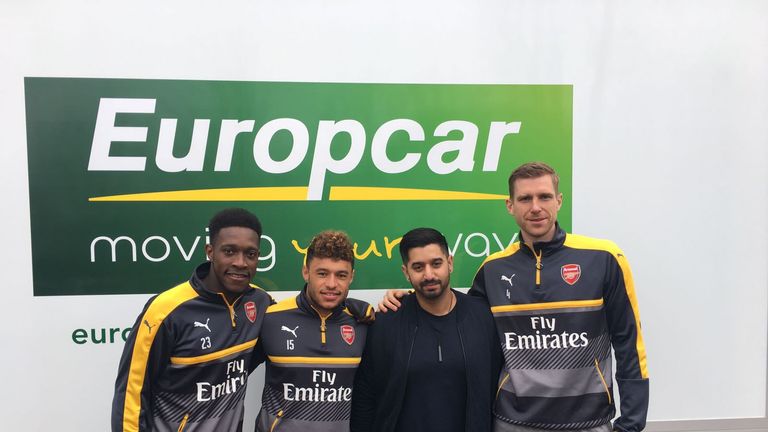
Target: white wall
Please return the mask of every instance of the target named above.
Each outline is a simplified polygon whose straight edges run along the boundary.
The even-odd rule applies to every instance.
[[[1,219],[6,241],[0,255],[5,271],[5,294],[0,306],[2,336],[0,417],[6,430],[101,431],[107,429],[112,387],[121,344],[75,346],[70,340],[72,329],[131,324],[147,296],[32,297],[23,76],[256,80],[330,82],[509,83],[566,83],[574,85],[574,182],[573,199],[574,232],[613,239],[624,249],[634,268],[651,371],[651,420],[766,417],[766,371],[768,295],[768,77],[768,2],[758,1],[432,1],[242,1],[224,2],[181,1],[116,3],[74,0],[63,1],[0,2],[0,127],[3,153],[0,159],[0,192],[5,199]]]

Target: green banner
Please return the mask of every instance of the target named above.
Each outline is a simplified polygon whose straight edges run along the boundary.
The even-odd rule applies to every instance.
[[[303,251],[314,234],[328,228],[345,230],[356,244],[355,289],[406,287],[397,246],[402,235],[412,227],[429,226],[443,231],[456,258],[452,286],[467,287],[482,259],[512,242],[518,229],[504,207],[508,174],[518,164],[537,159],[551,164],[561,175],[560,190],[567,196],[558,220],[567,231],[571,227],[572,87],[567,85],[471,85],[304,83],[47,78],[25,78],[34,287],[36,296],[156,293],[186,279],[196,264],[203,261],[208,219],[219,209],[236,206],[247,208],[260,217],[265,231],[256,283],[267,290],[300,290]]]

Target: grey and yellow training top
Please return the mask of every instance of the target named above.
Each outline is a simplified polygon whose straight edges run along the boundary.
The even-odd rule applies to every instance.
[[[238,432],[242,430],[243,406],[248,374],[254,367],[254,351],[267,308],[272,302],[270,295],[254,285],[233,302],[229,302],[222,294],[208,291],[201,280],[210,272],[210,262],[199,266],[189,280],[150,299],[134,325],[127,340],[120,363],[115,388],[111,421],[112,431],[127,432],[161,431]]]
[[[615,415],[611,353],[613,347],[617,366],[615,374],[621,397],[621,415],[614,423],[613,428],[625,432],[641,431],[645,426],[649,393],[645,348],[641,331],[639,309],[629,264],[622,251],[613,242],[564,233],[558,226],[554,239],[549,242],[534,243],[533,248],[519,241],[485,260],[478,271],[469,294],[485,297],[491,307],[505,359],[505,370],[501,376],[494,408],[498,431],[508,424],[551,430],[585,429],[607,424]]]
[[[349,430],[349,424],[354,376],[361,359],[367,332],[367,325],[358,323],[346,306],[348,302],[363,303],[363,307],[356,305],[366,315],[372,316],[373,310],[371,306],[357,300],[349,299],[326,317],[321,316],[306,299],[306,287],[300,294],[270,307],[267,311],[263,326],[264,337],[258,346],[266,357],[266,375],[261,410],[258,417],[256,431],[261,432],[343,432]]]

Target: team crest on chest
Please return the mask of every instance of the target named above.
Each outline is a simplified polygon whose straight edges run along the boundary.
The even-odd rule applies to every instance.
[[[343,325],[339,327],[342,339],[349,345],[353,345],[355,338],[355,328],[350,325]]]
[[[250,322],[254,323],[257,315],[256,307],[255,302],[251,301],[244,303],[244,305],[245,315]]]
[[[576,264],[569,264],[561,266],[561,275],[564,281],[570,285],[574,285],[579,279],[581,274],[581,270],[580,265]]]

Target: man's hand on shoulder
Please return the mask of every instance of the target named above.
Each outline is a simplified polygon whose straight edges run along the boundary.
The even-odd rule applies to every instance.
[[[409,290],[396,290],[392,289],[387,291],[382,299],[378,305],[378,311],[385,314],[388,310],[397,311],[401,305],[400,299],[409,294]]]

